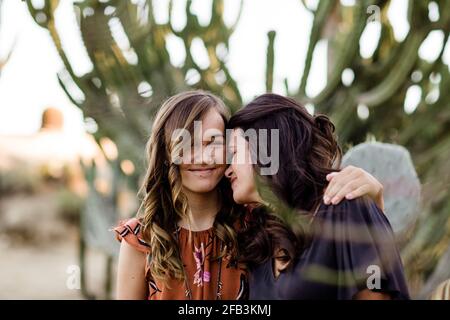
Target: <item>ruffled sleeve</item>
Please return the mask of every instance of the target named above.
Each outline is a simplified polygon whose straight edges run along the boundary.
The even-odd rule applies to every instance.
[[[124,239],[129,244],[135,248],[139,251],[145,253],[150,253],[150,246],[143,240],[142,233],[142,224],[138,218],[132,218],[119,221],[118,225],[112,229],[116,234],[116,238],[120,243]]]

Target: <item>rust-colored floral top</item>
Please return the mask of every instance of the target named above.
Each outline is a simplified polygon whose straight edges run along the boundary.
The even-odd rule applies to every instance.
[[[181,249],[182,260],[184,264],[189,288],[191,291],[191,298],[194,300],[213,300],[217,298],[219,272],[220,278],[219,299],[228,300],[248,299],[248,284],[247,271],[244,265],[240,264],[232,264],[229,257],[223,257],[219,271],[219,261],[210,259],[219,253],[220,249],[220,241],[214,232],[213,227],[207,230],[199,231],[192,231],[192,241],[188,242],[189,236],[189,231],[181,227],[178,227],[178,237]],[[142,226],[139,219],[135,218],[120,221],[118,226],[114,228],[117,240],[122,241],[123,238],[129,244],[147,255],[145,272],[148,289],[148,300],[180,300],[189,299],[186,295],[186,290],[184,281],[176,279],[170,279],[167,286],[152,277],[149,266],[151,262],[150,249],[149,245],[144,241],[141,232]]]

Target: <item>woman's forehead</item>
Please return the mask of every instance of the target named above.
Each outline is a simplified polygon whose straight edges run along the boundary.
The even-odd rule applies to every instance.
[[[229,136],[229,140],[228,143],[230,147],[234,147],[241,144],[246,142],[245,137],[244,139],[244,134],[243,130],[239,128],[234,128],[236,129],[231,129]]]

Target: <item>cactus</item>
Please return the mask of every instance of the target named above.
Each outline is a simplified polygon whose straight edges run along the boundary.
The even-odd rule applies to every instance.
[[[276,33],[275,31],[270,31],[268,34],[268,41],[267,54],[266,75],[266,92],[272,92],[273,85],[274,63],[274,44]]]

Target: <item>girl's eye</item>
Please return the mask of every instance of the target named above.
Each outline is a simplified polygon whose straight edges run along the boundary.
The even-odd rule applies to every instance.
[[[208,145],[219,146],[224,146],[224,141],[221,139],[213,139],[215,140],[211,140],[208,144]]]
[[[203,144],[205,146],[223,146],[224,144],[224,139],[220,137],[213,136],[209,141],[203,141],[202,145]]]
[[[212,136],[211,142],[215,144],[220,144],[220,145],[224,144],[224,138],[220,136],[214,136],[213,138]]]

